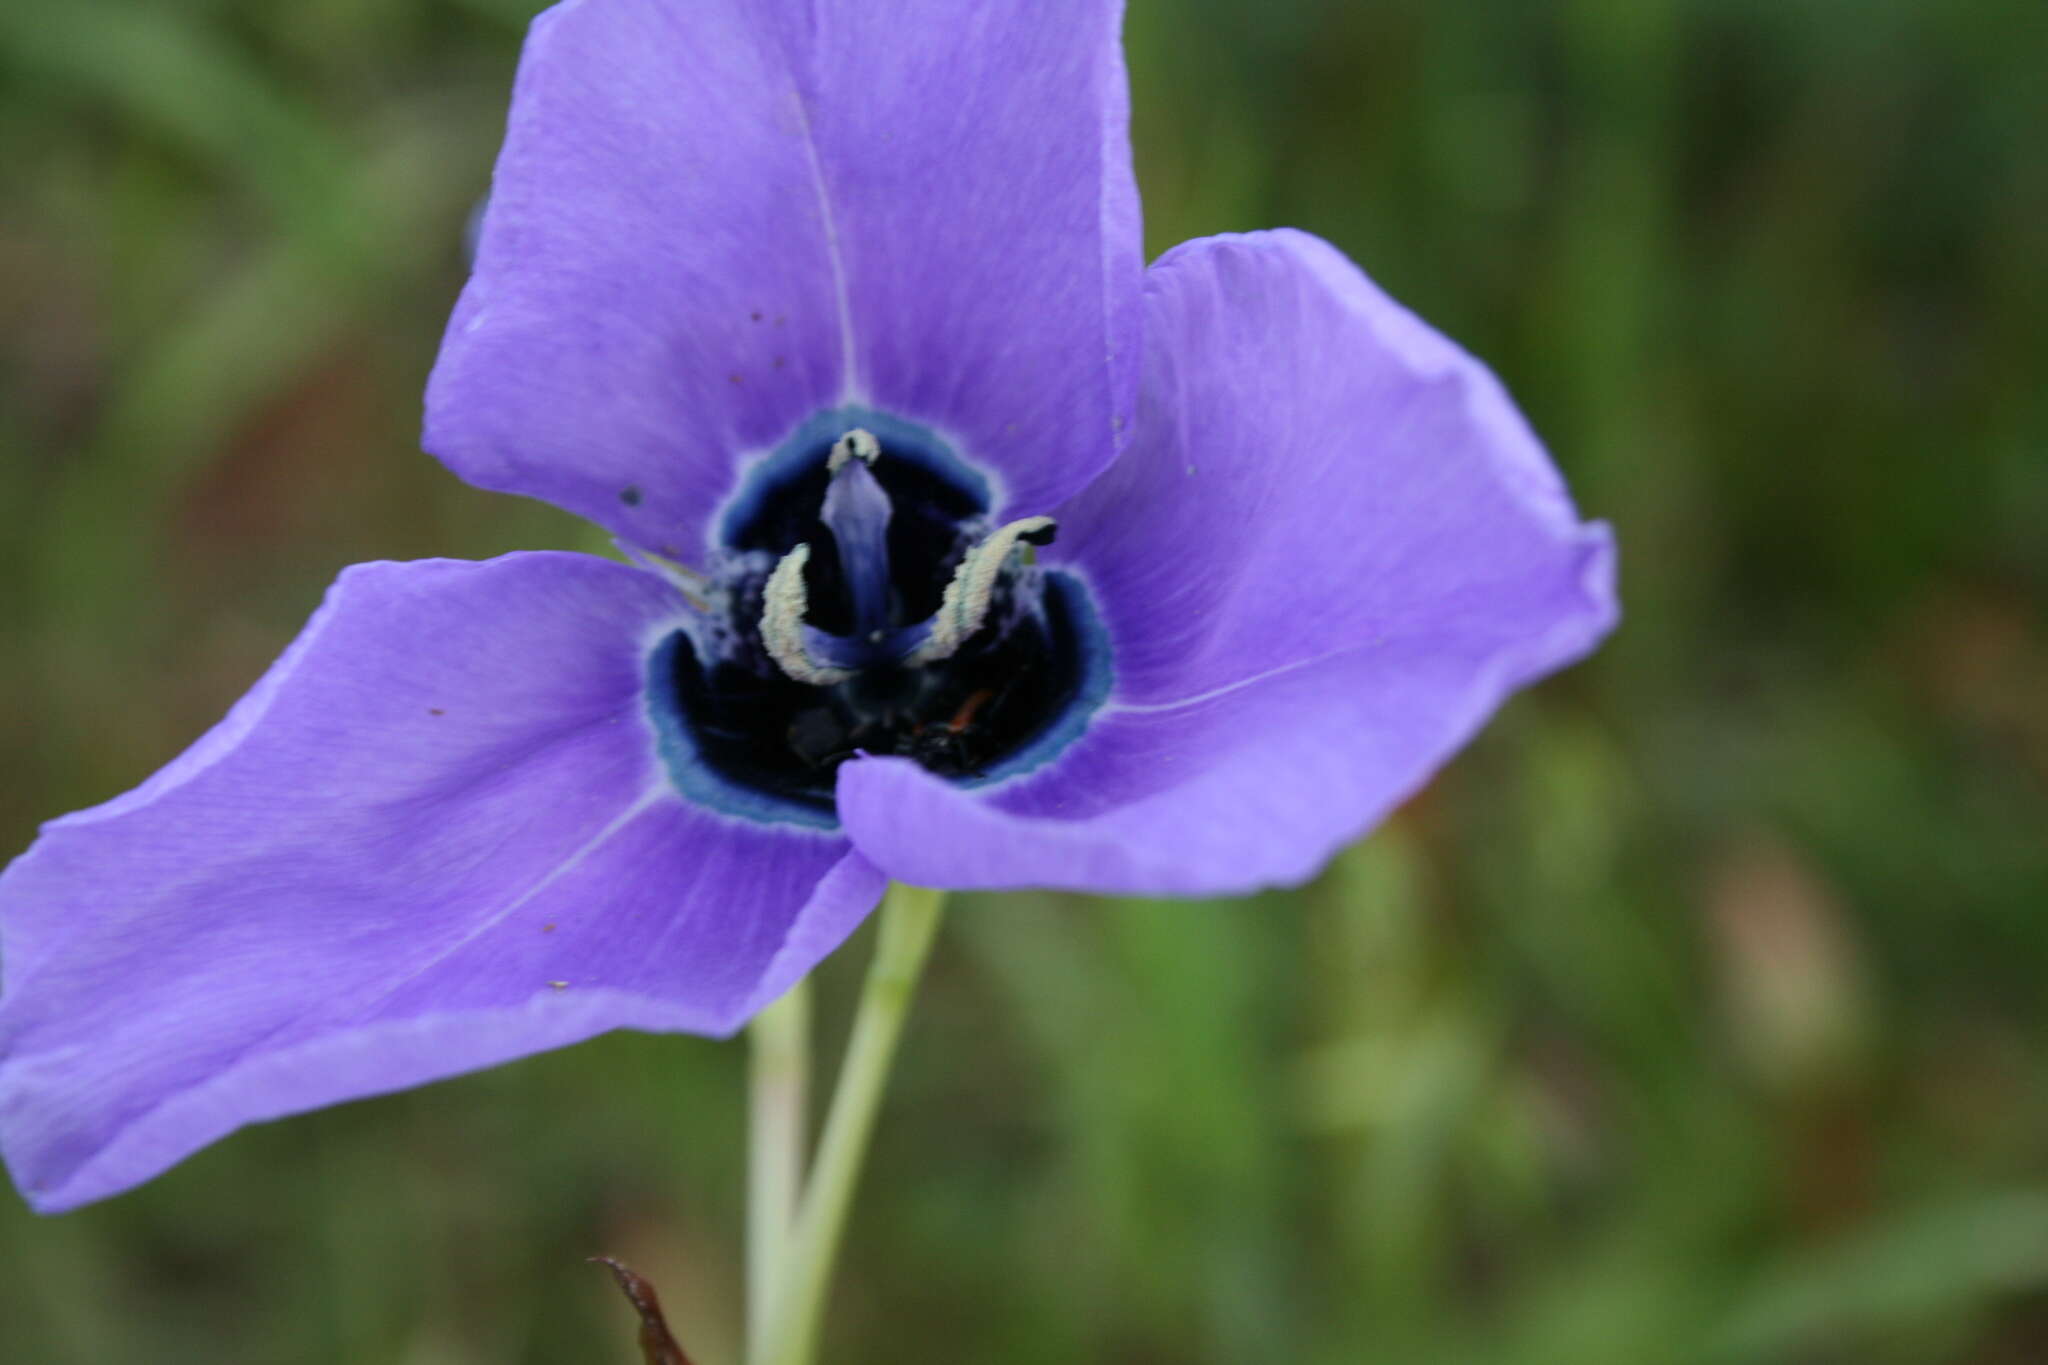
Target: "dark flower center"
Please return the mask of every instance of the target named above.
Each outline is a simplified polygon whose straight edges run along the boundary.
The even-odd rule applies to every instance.
[[[650,658],[649,703],[671,779],[693,800],[748,818],[833,828],[835,769],[858,754],[904,756],[949,779],[976,785],[1038,767],[1073,742],[1110,688],[1109,642],[1086,589],[1076,577],[1031,563],[1030,547],[1050,543],[1055,529],[1046,517],[992,526],[989,485],[926,430],[869,410],[842,409],[821,414],[755,469],[718,526],[721,544],[699,617],[663,640]]]

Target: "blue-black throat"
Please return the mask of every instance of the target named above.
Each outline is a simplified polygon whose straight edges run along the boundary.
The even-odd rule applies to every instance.
[[[858,755],[901,755],[946,778],[977,785],[1039,766],[1077,737],[1109,688],[1108,640],[1084,584],[1069,573],[1037,566],[1033,549],[1052,543],[1057,528],[1046,516],[992,525],[987,484],[935,441],[902,423],[886,447],[865,425],[797,442],[765,461],[721,525],[723,546],[698,594],[698,621],[666,639],[653,658],[650,697],[671,775],[686,794],[748,817],[830,827],[836,769]]]

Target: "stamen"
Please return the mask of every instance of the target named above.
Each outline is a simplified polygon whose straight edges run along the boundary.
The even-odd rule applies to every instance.
[[[815,686],[832,686],[854,678],[855,671],[817,663],[805,646],[804,618],[809,607],[803,571],[812,553],[808,544],[799,544],[778,563],[764,587],[764,604],[760,630],[763,647],[777,666],[794,681]]]
[[[986,624],[996,585],[1020,544],[1047,545],[1053,542],[1057,523],[1041,515],[1006,524],[966,554],[945,591],[926,640],[903,660],[907,666],[921,666],[948,659]]]
[[[828,474],[836,474],[851,459],[856,459],[872,467],[881,453],[878,439],[864,428],[853,428],[835,443],[828,457],[827,466]]]

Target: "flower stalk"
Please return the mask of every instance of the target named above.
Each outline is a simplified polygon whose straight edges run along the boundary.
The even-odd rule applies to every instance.
[[[749,1152],[747,1218],[747,1339],[757,1342],[766,1331],[775,1275],[784,1262],[798,1211],[804,1165],[810,1064],[811,996],[808,978],[804,978],[754,1019],[749,1028]]]
[[[797,1221],[785,1257],[770,1281],[767,1329],[750,1340],[750,1365],[812,1365],[838,1248],[904,1022],[941,918],[945,892],[892,883],[883,901],[878,939],[810,1178],[802,1194]]]

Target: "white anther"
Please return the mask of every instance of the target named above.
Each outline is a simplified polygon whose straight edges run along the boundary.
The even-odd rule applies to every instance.
[[[1008,523],[967,552],[946,589],[926,640],[903,661],[909,666],[920,666],[941,661],[953,655],[986,624],[996,585],[1020,542],[1028,539],[1037,542],[1056,526],[1052,518],[1039,516]]]
[[[812,659],[803,645],[803,624],[808,605],[803,571],[811,554],[809,544],[799,544],[778,563],[765,585],[763,611],[760,628],[763,645],[772,660],[794,681],[816,686],[832,686],[853,678],[853,671],[822,665]]]
[[[836,473],[851,459],[857,458],[872,467],[879,458],[881,451],[877,438],[865,428],[853,428],[834,444],[828,457],[827,469],[829,474]]]

